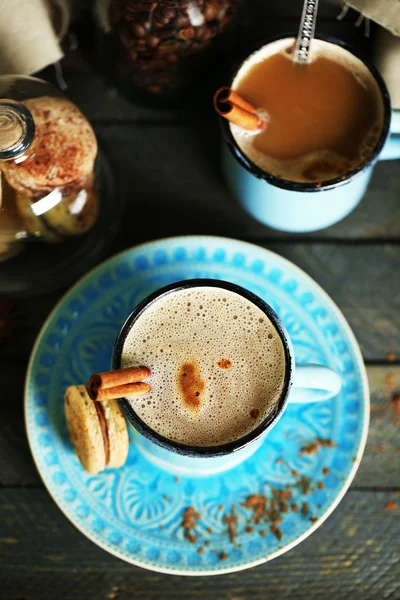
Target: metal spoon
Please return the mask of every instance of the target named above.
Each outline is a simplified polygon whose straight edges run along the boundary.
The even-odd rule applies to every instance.
[[[303,10],[294,54],[294,61],[298,63],[305,64],[309,63],[309,54],[312,40],[314,36],[318,5],[318,0],[304,0]]]

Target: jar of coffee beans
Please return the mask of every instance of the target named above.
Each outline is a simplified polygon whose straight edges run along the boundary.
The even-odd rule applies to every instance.
[[[97,0],[97,15],[100,26],[107,35],[109,46],[114,63],[113,68],[125,95],[131,96],[138,91],[154,98],[176,98],[187,92],[199,89],[209,81],[222,62],[232,40],[235,0]]]

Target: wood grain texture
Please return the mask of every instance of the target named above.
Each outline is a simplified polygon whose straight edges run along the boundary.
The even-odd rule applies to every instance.
[[[370,385],[372,410],[369,435],[365,453],[353,485],[358,488],[375,489],[382,487],[400,489],[400,472],[399,465],[400,443],[399,439],[400,425],[395,423],[395,416],[391,399],[393,393],[400,390],[400,365],[368,366],[367,371]],[[17,486],[42,487],[41,480],[33,463],[26,436],[23,412],[23,383],[25,370],[22,366],[9,364],[0,366],[0,379],[2,383],[2,393],[7,400],[0,403],[0,488]]]
[[[395,408],[393,401],[395,394],[400,394],[400,366],[389,365],[383,366],[368,366],[367,369],[371,400],[371,408],[369,434],[361,465],[353,483],[353,487],[379,487],[383,486],[400,488],[400,417],[399,408]]]
[[[349,491],[335,511],[321,527],[300,545],[274,561],[246,571],[217,577],[192,578],[163,575],[140,569],[113,557],[90,542],[68,522],[44,490],[8,490],[0,491],[0,519],[1,525],[0,544],[1,600],[15,600],[24,598],[31,600],[83,600],[115,598],[122,600],[133,598],[148,600],[187,598],[191,600],[214,598],[221,600],[264,600],[268,597],[313,600],[331,598],[337,600],[393,600],[400,597],[400,509],[385,510],[386,502],[393,500],[399,502],[400,498],[392,492]]]
[[[328,244],[297,244],[269,243],[268,248],[289,259],[315,279],[331,297],[341,310],[353,330],[361,349],[364,359],[370,361],[384,361],[390,351],[400,357],[400,338],[397,331],[400,322],[398,317],[400,308],[399,280],[394,274],[400,270],[400,245],[383,244],[377,246],[361,245],[357,246]]]

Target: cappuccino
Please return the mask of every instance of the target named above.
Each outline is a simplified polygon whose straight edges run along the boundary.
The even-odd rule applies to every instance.
[[[284,390],[286,367],[285,350],[280,335],[272,322],[260,308],[238,293],[218,287],[200,286],[174,291],[161,296],[146,307],[134,322],[124,342],[121,359],[121,368],[136,365],[146,365],[152,370],[148,381],[151,385],[151,393],[141,398],[126,397],[136,414],[153,430],[169,440],[192,446],[213,446],[225,444],[239,439],[252,431],[265,420],[278,405]]]
[[[294,62],[293,55],[295,40],[290,37],[266,45],[247,59],[237,73],[232,84],[234,90],[257,109],[257,114],[267,123],[261,132],[248,132],[234,124],[230,125],[232,134],[239,147],[248,158],[264,171],[282,179],[301,183],[322,182],[341,177],[364,163],[372,153],[380,138],[383,126],[384,107],[379,87],[373,75],[362,61],[348,51],[338,45],[317,39],[312,41],[309,63],[305,65]]]

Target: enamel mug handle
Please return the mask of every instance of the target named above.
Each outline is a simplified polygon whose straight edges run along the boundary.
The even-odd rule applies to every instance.
[[[393,110],[392,115],[389,136],[379,156],[379,160],[391,160],[400,158],[400,110]]]
[[[340,376],[335,372],[329,368],[321,365],[298,365],[296,367],[293,386],[290,394],[289,401],[295,403],[299,403],[303,404],[312,402],[316,402],[330,399],[335,396],[340,392],[342,384]]]

